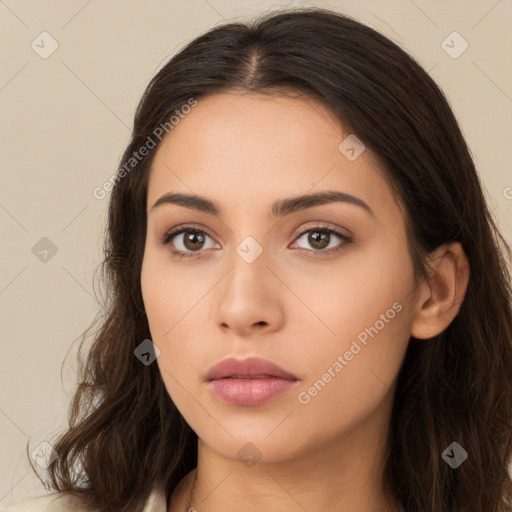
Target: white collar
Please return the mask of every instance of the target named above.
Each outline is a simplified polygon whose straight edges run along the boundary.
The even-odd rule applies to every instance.
[[[155,487],[152,491],[147,501],[143,512],[167,512],[167,504],[166,495],[163,489],[159,487]]]

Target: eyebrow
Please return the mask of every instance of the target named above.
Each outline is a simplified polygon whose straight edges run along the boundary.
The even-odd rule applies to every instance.
[[[375,217],[373,210],[362,200],[352,195],[338,191],[331,190],[312,194],[299,196],[276,200],[270,207],[270,215],[273,217],[281,217],[294,212],[330,203],[338,202],[351,204],[360,207],[372,216]],[[153,210],[164,204],[174,204],[216,216],[218,217],[222,215],[222,209],[217,203],[203,196],[169,192],[163,195],[156,201],[151,210]]]

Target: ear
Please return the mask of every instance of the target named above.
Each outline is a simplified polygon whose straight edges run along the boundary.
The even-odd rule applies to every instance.
[[[469,262],[460,243],[455,242],[440,246],[430,255],[429,260],[430,269],[428,282],[422,282],[411,329],[411,335],[418,339],[427,339],[432,338],[446,329],[458,313],[465,296],[469,279]]]

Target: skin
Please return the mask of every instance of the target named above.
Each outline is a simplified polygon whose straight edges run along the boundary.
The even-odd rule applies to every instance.
[[[183,511],[196,476],[191,505],[200,512],[221,511],[330,511],[365,512],[401,510],[383,497],[384,454],[396,380],[411,335],[424,340],[444,330],[455,317],[465,293],[469,272],[466,257],[458,243],[442,246],[432,256],[431,283],[416,282],[406,240],[405,219],[368,148],[352,162],[337,147],[349,134],[327,109],[312,99],[230,92],[199,99],[196,107],[165,137],[155,156],[148,187],[148,227],[141,279],[142,291],[153,341],[160,351],[157,363],[170,396],[199,439],[197,468],[183,480],[170,499],[169,511]],[[259,406],[227,405],[211,392],[203,378],[212,366],[229,355],[241,358],[253,356],[267,358],[301,379],[294,389]],[[333,202],[272,218],[267,211],[274,200],[334,189],[357,197],[369,205],[374,215],[354,204]],[[397,303],[402,307],[352,359],[307,404],[298,401],[350,347],[353,341]],[[157,199],[169,192],[203,195],[223,208],[220,218],[171,203],[152,208]],[[158,243],[171,228],[185,223],[206,233],[203,245],[185,245],[184,234],[178,235],[166,246]],[[307,241],[319,222],[353,237],[348,244],[333,234],[325,250]],[[250,264],[235,251],[248,235],[255,239],[264,252]],[[250,467],[237,458],[237,452],[249,442],[256,446],[262,457]],[[172,257],[171,249],[195,252],[198,256],[189,260]],[[313,256],[314,249],[326,251],[340,246],[342,250]]]

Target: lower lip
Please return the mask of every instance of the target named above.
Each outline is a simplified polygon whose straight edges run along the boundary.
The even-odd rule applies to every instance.
[[[278,396],[288,391],[297,384],[298,381],[291,380],[275,377],[268,378],[242,379],[232,378],[228,378],[213,380],[209,382],[210,389],[226,403],[234,405],[242,405],[251,406],[265,403]]]

